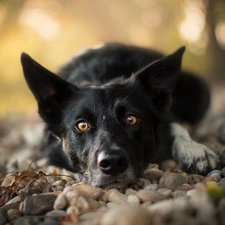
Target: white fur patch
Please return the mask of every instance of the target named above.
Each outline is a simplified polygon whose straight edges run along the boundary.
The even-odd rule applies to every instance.
[[[174,158],[179,164],[180,169],[185,170],[190,172],[201,173],[206,173],[207,171],[215,169],[217,167],[219,160],[218,156],[209,148],[206,146],[202,144],[200,144],[192,140],[187,130],[180,125],[176,123],[171,123],[171,129],[172,135],[174,138],[172,149],[172,154]]]

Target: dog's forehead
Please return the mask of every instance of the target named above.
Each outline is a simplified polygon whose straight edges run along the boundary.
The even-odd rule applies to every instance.
[[[127,108],[131,107],[131,105],[137,105],[140,100],[137,95],[138,95],[135,91],[134,89],[125,87],[125,85],[110,85],[106,86],[90,86],[81,88],[78,94],[77,93],[71,102],[70,108],[71,110],[71,106],[74,112],[75,110],[77,115],[78,113],[86,111],[95,112],[99,115],[101,115],[102,119],[105,119],[107,112],[111,113],[110,112],[121,106],[123,106]],[[133,98],[136,97],[135,99]]]

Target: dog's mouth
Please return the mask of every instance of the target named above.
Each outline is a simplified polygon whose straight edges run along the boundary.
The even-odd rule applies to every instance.
[[[92,186],[94,186],[109,189],[114,188],[119,189],[123,189],[127,187],[129,185],[131,185],[137,182],[137,179],[135,175],[134,176],[134,171],[130,168],[127,169],[127,170],[122,173],[116,174],[115,175],[109,174],[105,174],[99,171],[92,172],[88,177],[84,177],[86,178],[88,182],[90,182]]]

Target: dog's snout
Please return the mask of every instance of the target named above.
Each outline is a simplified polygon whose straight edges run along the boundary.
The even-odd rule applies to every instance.
[[[106,174],[116,174],[124,172],[127,169],[128,165],[128,161],[125,152],[118,150],[114,151],[107,152],[109,151],[103,151],[99,154],[98,159],[98,166],[102,172],[103,172]]]

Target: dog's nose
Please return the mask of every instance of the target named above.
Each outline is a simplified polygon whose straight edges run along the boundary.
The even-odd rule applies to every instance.
[[[118,150],[114,151],[107,152],[109,151],[103,151],[99,154],[98,159],[98,165],[101,171],[105,173],[106,174],[116,174],[124,172],[127,169],[128,165],[128,161],[125,152]]]

